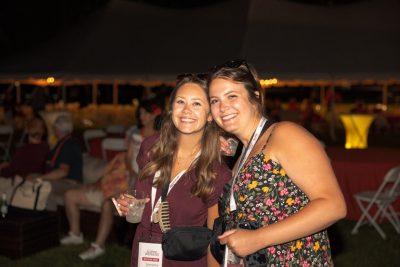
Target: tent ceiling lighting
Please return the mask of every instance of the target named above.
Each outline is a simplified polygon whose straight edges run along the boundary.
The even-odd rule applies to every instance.
[[[55,78],[53,77],[48,77],[46,80],[47,83],[49,84],[53,84],[55,82]]]
[[[260,80],[260,83],[262,87],[266,87],[270,86],[275,85],[278,83],[278,79],[274,78],[270,78],[272,79],[264,79]]]

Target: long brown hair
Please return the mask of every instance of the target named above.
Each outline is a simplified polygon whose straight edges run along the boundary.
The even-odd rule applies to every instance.
[[[152,160],[146,165],[139,175],[139,180],[149,179],[153,179],[155,172],[160,170],[160,176],[154,185],[159,188],[169,182],[171,175],[174,156],[177,150],[177,130],[172,120],[172,104],[175,100],[177,92],[182,86],[188,83],[196,84],[202,88],[207,97],[207,79],[199,75],[189,74],[179,79],[170,97],[170,101],[166,116],[164,117],[160,132],[160,138],[149,153]],[[195,196],[205,199],[211,194],[214,189],[216,174],[213,170],[213,164],[221,161],[220,151],[219,130],[214,121],[206,123],[201,142],[201,153],[198,159],[191,165],[190,170],[194,169],[197,180],[190,192]]]

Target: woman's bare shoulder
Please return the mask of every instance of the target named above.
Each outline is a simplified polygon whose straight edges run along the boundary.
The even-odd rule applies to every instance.
[[[284,122],[279,122],[273,125],[272,136],[278,141],[282,142],[286,142],[289,140],[295,142],[297,142],[306,139],[315,139],[315,137],[307,130],[300,125],[296,123],[288,121],[282,121]]]

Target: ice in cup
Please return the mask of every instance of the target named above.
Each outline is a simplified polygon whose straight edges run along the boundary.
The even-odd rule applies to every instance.
[[[126,217],[126,221],[132,223],[138,223],[141,221],[144,208],[146,201],[146,196],[145,192],[131,189],[133,190],[129,190],[122,195],[124,195],[124,199],[129,203],[128,207],[128,211]]]
[[[235,138],[229,137],[231,138],[227,138],[226,141],[228,145],[225,149],[226,150],[222,150],[222,154],[226,156],[233,157],[235,155],[238,145],[238,140]]]

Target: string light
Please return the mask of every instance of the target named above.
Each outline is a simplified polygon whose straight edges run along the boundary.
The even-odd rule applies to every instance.
[[[47,83],[49,84],[53,84],[55,82],[55,78],[53,77],[48,77],[46,80]]]
[[[272,78],[270,79],[262,79],[261,78],[260,83],[262,87],[267,87],[278,84],[278,79],[276,78]]]

